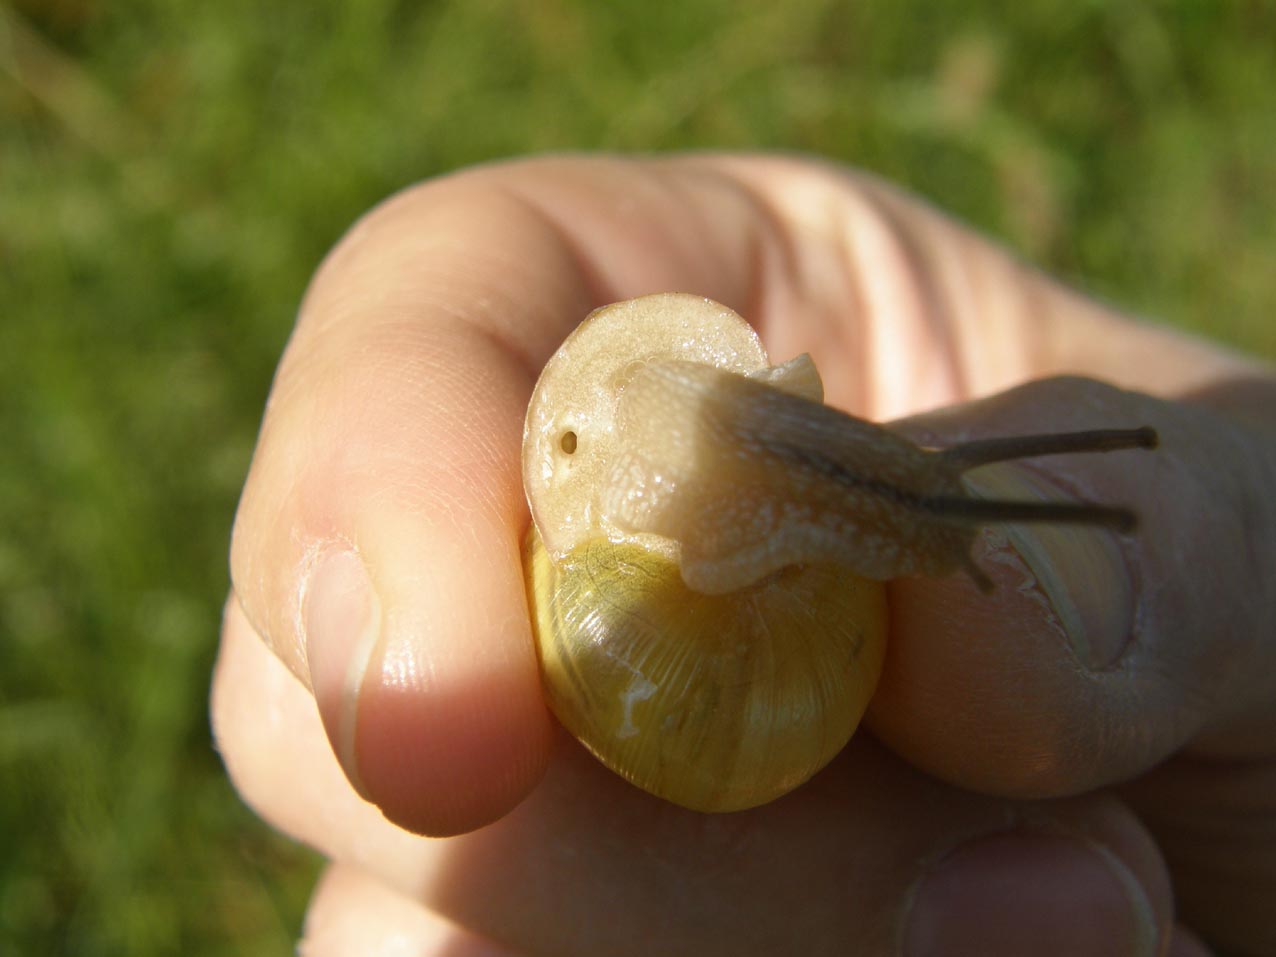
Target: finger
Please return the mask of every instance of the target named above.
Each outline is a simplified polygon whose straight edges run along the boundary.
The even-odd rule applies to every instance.
[[[311,899],[298,952],[305,957],[518,957],[518,953],[463,929],[431,912],[355,867],[335,864],[326,870]]]
[[[1200,405],[1167,402],[1078,379],[1056,379],[1033,384],[993,398],[905,424],[909,432],[930,444],[974,437],[1150,425],[1161,435],[1159,449],[1044,458],[972,471],[968,480],[980,492],[998,498],[1100,501],[1130,506],[1141,519],[1132,536],[1087,527],[1011,526],[986,530],[977,544],[975,561],[998,582],[993,596],[982,595],[966,580],[900,580],[891,585],[892,644],[872,713],[873,729],[910,760],[948,780],[996,793],[1040,796],[1077,793],[1136,776],[1187,745],[1254,755],[1269,747],[1276,724],[1276,648],[1268,640],[1276,587],[1269,570],[1276,565],[1276,512],[1262,493],[1276,478],[1276,457],[1255,434]]]
[[[1180,917],[1226,954],[1276,953],[1276,927],[1271,918],[1271,902],[1276,899],[1276,828],[1276,761],[1232,760],[1182,754],[1120,790],[1152,832],[1173,871]]]
[[[636,175],[616,176],[618,164],[559,163],[457,176],[404,195],[367,217],[333,253],[312,285],[279,373],[236,523],[231,570],[243,608],[284,661],[313,689],[336,753],[352,782],[390,817],[421,833],[453,833],[482,825],[514,805],[535,781],[546,759],[549,723],[541,701],[522,584],[519,546],[526,515],[517,463],[522,418],[535,371],[554,343],[600,299],[619,298],[641,289],[693,287],[737,302],[744,293],[743,275],[720,266],[746,257],[729,246],[748,243],[738,195],[701,189],[692,203],[684,185]],[[519,193],[553,204],[557,213],[613,237],[608,244],[576,250],[561,229]],[[623,187],[647,201],[618,231],[598,219]],[[694,243],[664,227],[676,204],[692,232],[707,223]]]
[[[729,815],[697,815],[649,797],[608,772],[573,742],[561,738],[547,777],[529,799],[495,825],[445,842],[413,836],[393,826],[353,793],[328,749],[312,701],[252,633],[239,610],[229,608],[212,698],[219,747],[240,793],[268,820],[476,934],[534,954],[766,954],[921,953],[936,940],[958,948],[943,953],[1154,954],[1171,921],[1170,893],[1162,862],[1135,818],[1109,798],[1022,804],[987,798],[943,786],[909,769],[866,736],[855,739],[848,751],[807,787],[762,809]]]

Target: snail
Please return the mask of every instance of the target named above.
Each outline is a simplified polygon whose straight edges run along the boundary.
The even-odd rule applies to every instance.
[[[548,361],[533,391],[525,421],[522,467],[532,521],[524,545],[526,585],[547,702],[561,723],[610,769],[652,794],[697,811],[732,811],[767,803],[807,781],[841,750],[862,718],[882,668],[887,624],[884,580],[964,571],[985,592],[993,583],[970,556],[980,526],[994,522],[1044,521],[1095,524],[1130,532],[1136,519],[1128,509],[1088,503],[1021,503],[977,499],[963,484],[963,472],[991,462],[1057,453],[1155,447],[1156,433],[1146,428],[981,440],[939,450],[925,449],[886,429],[823,405],[823,386],[809,355],[772,367],[753,327],[726,306],[688,294],[656,294],[603,307],[586,318]]]

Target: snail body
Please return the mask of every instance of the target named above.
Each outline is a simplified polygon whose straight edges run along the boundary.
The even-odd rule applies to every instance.
[[[728,811],[766,803],[806,781],[842,748],[863,716],[881,670],[887,630],[884,579],[964,570],[985,591],[992,583],[969,556],[979,526],[991,521],[1061,521],[1133,527],[1129,511],[1100,505],[990,502],[973,497],[961,480],[966,469],[1028,455],[1154,445],[1152,430],[1122,430],[976,442],[941,450],[923,449],[886,429],[823,406],[820,379],[808,356],[772,368],[753,328],[725,306],[690,295],[662,293],[604,307],[585,319],[547,363],[530,401],[524,434],[523,476],[533,520],[523,552],[529,600],[547,700],[558,719],[608,767],[654,794],[695,810]]]

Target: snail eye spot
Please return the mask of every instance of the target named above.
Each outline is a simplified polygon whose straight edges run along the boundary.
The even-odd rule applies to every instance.
[[[577,448],[577,436],[574,431],[568,430],[562,434],[559,445],[561,449],[565,454],[570,455],[574,454]]]

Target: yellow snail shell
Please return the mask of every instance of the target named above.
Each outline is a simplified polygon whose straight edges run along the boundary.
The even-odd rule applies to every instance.
[[[1156,447],[1156,433],[1146,428],[979,440],[940,450],[924,449],[886,429],[822,405],[822,383],[808,356],[772,368],[753,328],[725,306],[686,294],[661,294],[614,304],[593,312],[550,358],[531,396],[524,432],[523,477],[533,520],[525,545],[527,586],[546,696],[557,718],[608,767],[650,792],[692,809],[727,812],[768,802],[805,782],[842,748],[862,717],[881,671],[886,635],[885,578],[964,571],[986,592],[993,584],[969,555],[978,527],[989,522],[1073,522],[1132,530],[1136,517],[1126,509],[1088,503],[981,501],[962,482],[965,471],[995,462],[1040,455]]]
[[[767,802],[802,784],[837,754],[857,727],[878,679],[885,647],[886,611],[883,587],[827,562],[803,564],[736,561],[731,586],[712,595],[689,588],[679,568],[679,545],[663,536],[620,528],[609,519],[606,501],[627,485],[614,469],[624,467],[625,435],[618,400],[634,377],[668,362],[684,362],[753,378],[769,388],[819,401],[823,390],[808,358],[772,370],[753,328],[727,308],[694,296],[667,294],[616,304],[594,312],[565,342],[543,371],[529,406],[524,445],[524,479],[534,519],[524,550],[529,594],[547,700],[559,721],[611,769],[650,793],[704,812],[738,810]]]

